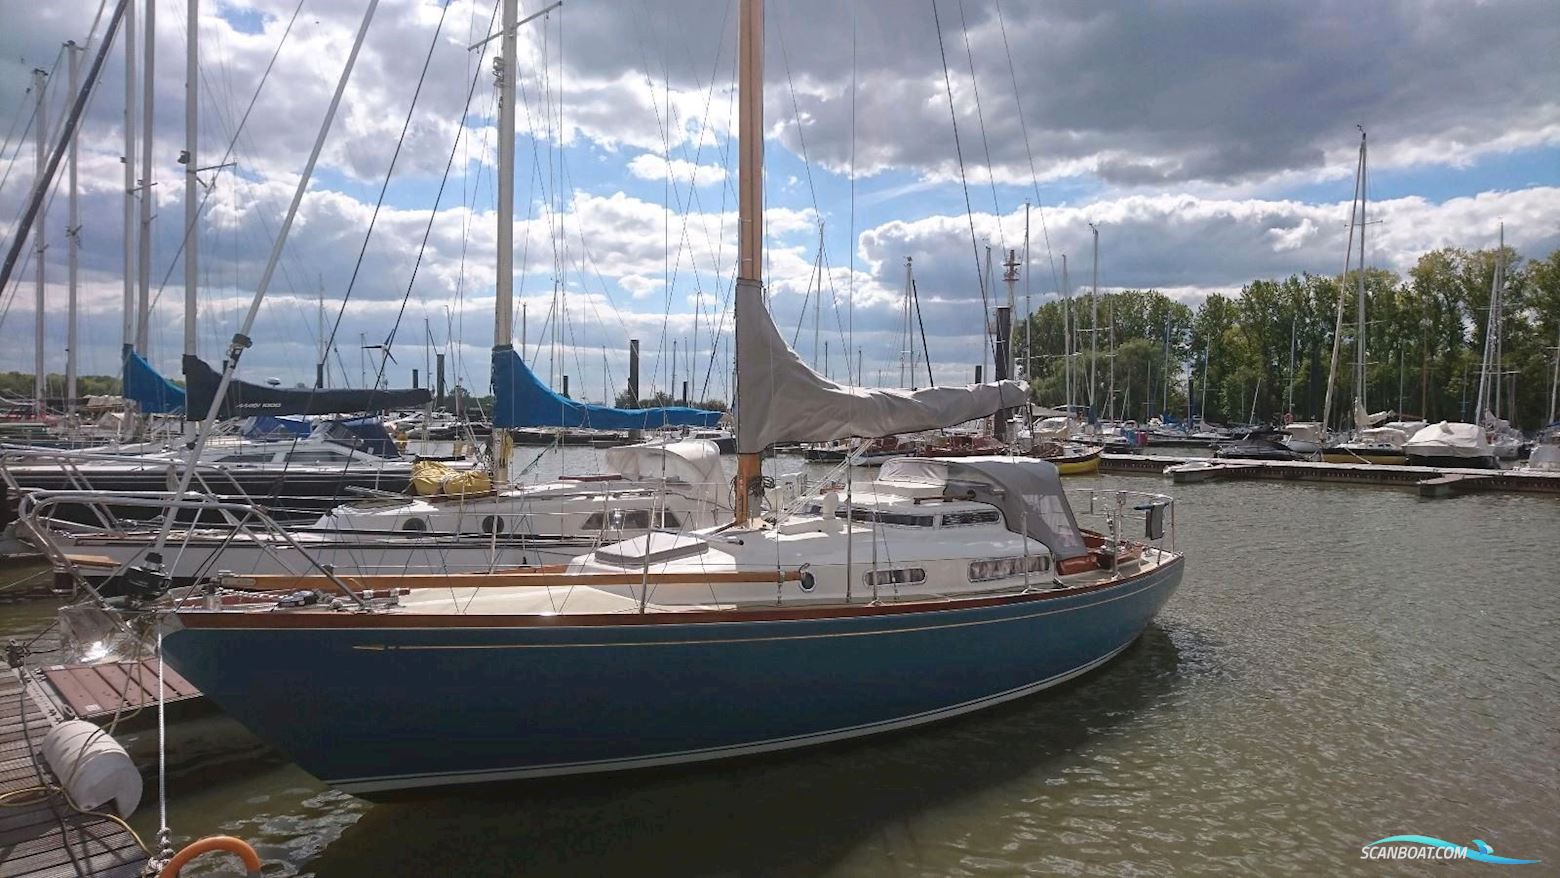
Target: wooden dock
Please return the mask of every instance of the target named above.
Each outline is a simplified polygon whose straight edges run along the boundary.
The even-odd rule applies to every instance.
[[[1456,473],[1448,473],[1418,482],[1419,496],[1427,498],[1443,498],[1479,490],[1482,483],[1493,476],[1486,474]]]
[[[132,878],[142,873],[149,856],[135,835],[121,822],[108,815],[77,811],[58,790],[57,782],[38,753],[47,730],[60,718],[49,706],[39,704],[13,670],[0,671],[0,795],[6,806],[0,809],[0,878]]]
[[[1270,461],[1235,459],[1217,459],[1233,466],[1219,475],[1220,480],[1264,480],[1413,488],[1426,496],[1445,496],[1470,492],[1560,494],[1560,473],[1517,470],[1461,469],[1355,463],[1335,463],[1304,461]],[[1189,458],[1164,455],[1106,453],[1101,457],[1101,473],[1118,474],[1162,475],[1165,467],[1189,462]],[[1421,484],[1427,482],[1432,483],[1427,494]]]
[[[28,670],[43,692],[66,716],[97,722],[120,715],[122,729],[125,719],[157,704],[157,660],[150,659],[139,661],[114,661],[43,666]],[[162,682],[167,706],[202,698],[202,693],[170,667],[164,671]]]

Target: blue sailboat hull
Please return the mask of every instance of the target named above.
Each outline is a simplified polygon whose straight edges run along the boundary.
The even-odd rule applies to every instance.
[[[183,613],[164,644],[168,662],[235,718],[332,786],[360,793],[676,764],[799,747],[897,729],[959,715],[1043,689],[1100,666],[1139,636],[1180,582],[1184,562],[1178,558],[1148,573],[1080,594],[1047,593],[933,609],[775,618],[750,612],[737,621],[676,622],[648,617],[597,617],[599,625],[552,616],[549,624],[502,624],[502,617],[425,617],[388,615]]]

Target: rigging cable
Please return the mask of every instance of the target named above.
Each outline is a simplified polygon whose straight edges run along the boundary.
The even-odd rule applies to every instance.
[[[258,99],[291,32],[293,26],[305,0],[299,0],[247,106],[213,174],[219,175],[223,167],[227,166]],[[175,252],[168,269],[149,308],[155,308],[183,252],[192,230],[186,229]],[[212,184],[206,187],[196,213],[198,217],[215,190],[215,176]],[[209,93],[213,90],[203,74],[202,83]],[[216,95],[212,95],[214,104]]]
[[[856,237],[856,125],[857,73],[857,18],[860,4],[852,2],[851,54],[850,127],[851,144],[849,178],[849,281],[847,311],[847,348],[846,353],[847,375],[851,375],[849,367],[851,354],[854,349],[855,262],[857,246]],[[848,384],[864,384],[858,360],[857,374],[854,381],[847,381]]]
[[[958,0],[962,33],[971,75],[973,93],[991,190],[999,242],[1003,251],[1007,249],[994,175],[994,170],[984,123],[982,106],[979,94],[978,84],[966,20],[963,0]]]
[[[1008,41],[1000,0],[995,0],[995,5],[1007,60],[1013,85],[1019,120],[1032,180],[1047,256],[1053,278],[1053,288],[1060,292],[1061,286],[1051,245],[1043,204],[1038,187],[1038,177],[1035,166],[1023,111],[1023,103],[1016,78],[1016,71]]]
[[[466,136],[463,121],[451,148],[429,216],[400,306],[395,323],[385,342],[386,354],[393,345],[396,337],[414,286],[438,212],[441,201],[448,182],[454,159],[462,141]],[[486,44],[478,56],[477,73],[473,75],[460,119],[465,120],[481,73],[481,63],[485,56]],[[426,74],[433,50],[437,43],[439,34],[437,29],[427,58],[424,63],[423,73]],[[381,359],[380,373],[376,382],[383,379],[383,373],[388,356]],[[407,120],[409,125],[412,113],[409,109]],[[443,22],[443,12],[441,12],[440,30]],[[417,99],[414,93],[413,108]],[[442,8],[447,11],[449,4]]]
[[[959,136],[951,81],[937,7],[937,0],[931,0],[934,22],[938,37],[938,41],[954,136],[955,146],[969,229],[973,255],[983,306],[983,315],[989,312],[988,296],[985,284],[985,277],[982,271],[978,243],[973,220],[973,211]]]
[[[30,112],[26,114],[27,122],[15,144],[15,150],[12,149],[12,137],[15,133],[16,124],[23,118],[23,114],[19,112],[15,117],[5,139],[4,144],[0,146],[0,156],[11,153],[10,159],[6,159],[6,169],[4,175],[0,177],[0,193],[2,193],[19,156],[22,145],[26,142],[33,123],[36,118],[37,102],[25,101],[32,106]],[[32,92],[30,83],[23,91],[23,99]]]
[[[831,306],[836,322],[837,332],[843,341],[847,333],[839,312],[838,296],[834,287],[832,272],[828,263],[826,247],[823,242],[824,221],[819,205],[811,171],[812,165],[805,142],[805,135],[784,36],[784,29],[777,21],[775,30],[781,50],[783,64],[785,68],[799,145],[804,164],[804,169],[814,212],[814,218],[820,234],[820,252],[822,260],[819,283],[819,295],[821,299],[823,282],[826,277],[831,295]]]
[[[388,167],[365,235],[331,332],[327,343],[334,344],[346,307],[349,302],[390,183],[410,125],[448,10],[450,4],[444,4],[441,11],[410,105]],[[400,315],[404,314],[405,302],[403,297],[401,310],[386,342],[386,356],[381,358],[381,363],[375,386],[383,376],[385,365],[389,358],[388,348],[399,326]]]

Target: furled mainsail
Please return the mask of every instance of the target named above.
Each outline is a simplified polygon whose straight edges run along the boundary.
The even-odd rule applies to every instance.
[[[781,337],[763,303],[760,285],[754,281],[737,281],[736,312],[738,396],[737,433],[739,453],[759,453],[776,441],[815,442],[852,437],[870,438],[951,426],[1025,404],[1028,396],[1023,383],[1013,381],[915,390],[862,388],[835,383],[809,368]]]
[[[273,387],[232,380],[217,416],[222,418],[264,415],[355,413],[420,408],[432,399],[428,389],[318,389]],[[198,358],[186,355],[183,360],[191,416],[205,418],[222,377],[220,373]]]
[[[622,409],[603,405],[584,403],[561,396],[543,383],[511,346],[502,346],[492,351],[492,378],[495,397],[493,420],[495,427],[554,427],[616,430],[633,429],[646,430],[669,426],[715,427],[723,416],[722,412],[683,406],[636,409]]]

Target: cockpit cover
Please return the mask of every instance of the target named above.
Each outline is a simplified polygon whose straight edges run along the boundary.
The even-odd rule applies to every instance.
[[[995,506],[1002,510],[1007,528],[1041,542],[1060,560],[1085,555],[1088,551],[1061,486],[1058,470],[1053,464],[1042,460],[993,456],[935,459],[910,457],[891,459],[884,466],[877,480],[941,486],[943,498],[971,500]]]
[[[729,483],[721,467],[718,446],[710,440],[684,440],[668,443],[647,443],[611,448],[606,451],[607,461],[614,471],[630,479],[654,480],[659,479],[678,480],[688,483],[700,498],[715,508],[730,509]]]

